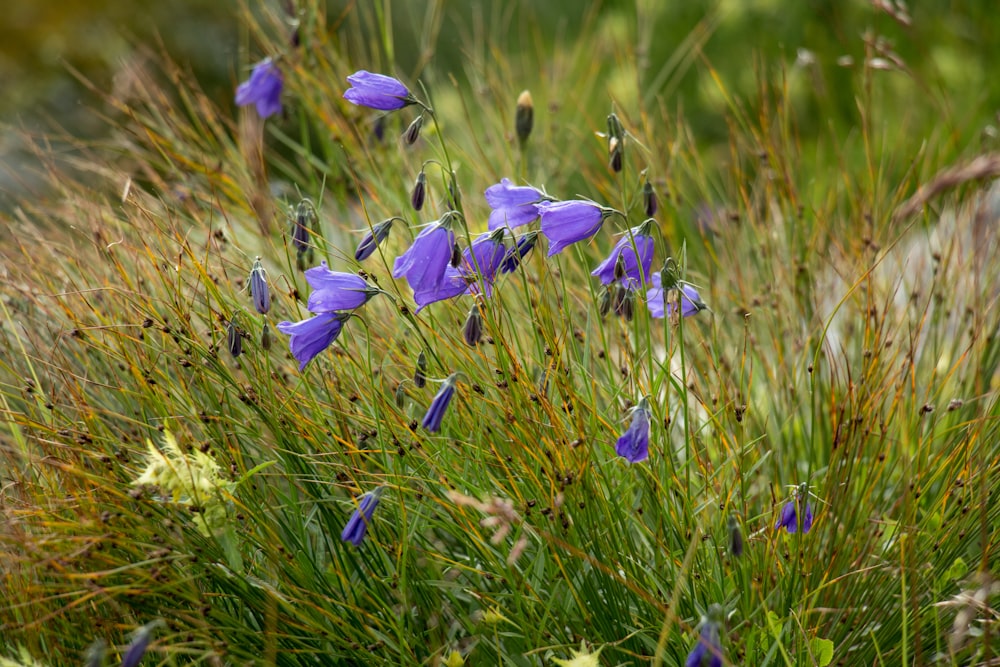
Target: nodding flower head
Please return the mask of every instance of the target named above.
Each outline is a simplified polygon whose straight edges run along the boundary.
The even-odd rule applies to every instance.
[[[654,240],[650,234],[652,220],[648,220],[641,225],[633,228],[620,239],[606,259],[591,274],[598,277],[603,285],[608,285],[617,281],[629,289],[636,289],[650,281],[650,272],[654,249]]]
[[[646,299],[648,310],[653,318],[661,318],[672,316],[678,302],[680,306],[680,315],[685,318],[694,315],[707,308],[696,289],[691,285],[684,283],[678,283],[673,287],[664,288],[661,272],[652,273],[651,286],[646,293]]]
[[[649,454],[650,420],[650,412],[647,398],[643,397],[633,410],[631,423],[628,429],[616,442],[616,453],[631,463],[636,463],[646,460]]]
[[[352,514],[341,533],[341,540],[357,547],[361,545],[385,487],[378,487],[372,491],[363,495],[358,501],[357,507]]]
[[[383,111],[390,111],[397,110],[414,103],[415,99],[405,85],[393,77],[361,70],[347,77],[347,81],[353,85],[342,95],[345,99],[357,105]]]
[[[447,213],[441,219],[425,228],[416,238],[408,250],[394,261],[393,278],[406,278],[414,292],[431,291],[438,290],[445,278],[445,272],[450,264],[455,237],[451,227],[451,216]]]
[[[779,529],[784,528],[790,533],[798,533],[799,525],[799,516],[801,511],[801,530],[803,534],[808,533],[813,525],[813,512],[808,499],[808,487],[804,483],[796,489],[793,497],[784,504],[775,527]]]
[[[515,186],[508,178],[503,178],[500,183],[493,185],[486,189],[484,194],[491,211],[488,222],[488,229],[493,230],[505,227],[512,228],[531,223],[539,217],[537,204],[547,199],[543,193],[535,188],[528,186]]]
[[[332,344],[340,334],[347,315],[341,312],[325,312],[302,321],[294,323],[287,321],[282,322],[277,325],[278,330],[285,334],[290,336],[290,349],[293,355],[300,363],[300,371],[304,369],[308,363]]]
[[[261,314],[268,314],[271,305],[270,294],[266,273],[258,256],[255,261],[250,272],[249,283],[250,294],[256,310]]]
[[[457,374],[453,374],[445,380],[440,389],[433,399],[422,421],[422,426],[428,431],[434,433],[440,431],[443,418],[453,397],[458,376]]]
[[[262,119],[281,112],[282,106],[280,101],[283,85],[282,73],[269,57],[255,65],[248,80],[240,84],[236,92],[235,101],[238,106],[255,105],[258,114]]]
[[[593,202],[583,200],[557,201],[556,202],[544,201],[537,205],[541,221],[540,231],[549,241],[548,257],[560,252],[566,247],[582,240],[588,239],[598,232],[610,213]]]
[[[719,627],[722,622],[722,608],[714,603],[709,609],[708,618],[704,619],[700,628],[698,642],[689,654],[685,662],[685,667],[722,667],[722,650]]]
[[[531,231],[520,236],[517,240],[516,245],[508,250],[503,262],[500,267],[500,273],[510,273],[516,270],[525,256],[535,247],[539,233],[538,231]]]
[[[307,303],[308,311],[315,313],[323,313],[353,310],[363,305],[380,291],[370,286],[366,280],[355,274],[328,270],[326,262],[322,261],[320,266],[305,270],[306,280],[313,289]]]

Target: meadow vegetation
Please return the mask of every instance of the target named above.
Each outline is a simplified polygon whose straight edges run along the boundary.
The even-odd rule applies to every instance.
[[[910,66],[912,31],[934,32],[897,2],[879,2],[855,11],[871,28],[848,38],[850,60],[831,51],[751,54],[768,35],[744,33],[745,63],[736,82],[702,50],[725,25],[726,2],[660,59],[649,62],[656,5],[594,7],[568,35],[550,35],[525,7],[469,20],[458,74],[434,66],[445,3],[430,3],[417,32],[426,38],[417,64],[396,62],[389,2],[329,12],[325,2],[244,15],[251,39],[237,79],[270,56],[280,78],[280,109],[207,96],[182,67],[155,53],[105,100],[112,137],[58,154],[35,142],[52,193],[4,213],[0,261],[0,665],[102,664],[87,649],[106,641],[106,664],[128,664],[128,646],[146,642],[144,665],[409,665],[996,665],[1000,659],[1000,508],[998,240],[1000,164],[986,96],[962,105],[923,60]],[[467,264],[473,292],[417,308],[410,280],[392,278],[394,263],[430,223],[448,218],[461,252],[486,230],[491,209],[482,193],[505,178],[559,200],[589,200],[612,210],[599,230],[549,257],[544,210],[536,247],[512,270],[486,278],[479,256]],[[322,262],[377,289],[340,321],[335,342],[311,359],[293,356],[283,323],[310,318],[308,271]],[[358,69],[394,76],[422,103],[379,111],[343,98]],[[655,253],[650,274],[613,262],[610,288],[591,274],[613,247],[648,218]],[[388,236],[361,262],[354,249],[375,224],[397,217]],[[658,319],[646,303],[655,277],[669,313]],[[499,32],[528,25],[515,52],[499,46]],[[695,288],[708,309],[687,311],[678,287]],[[648,456],[620,456],[619,439],[638,448],[648,427]],[[424,202],[414,211],[412,190],[420,172],[426,177]],[[692,76],[702,103],[674,94]]]

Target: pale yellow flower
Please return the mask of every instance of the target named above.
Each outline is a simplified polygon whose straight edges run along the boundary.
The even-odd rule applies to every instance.
[[[580,651],[572,650],[572,657],[568,660],[556,658],[551,658],[555,663],[564,667],[600,667],[599,656],[603,646],[591,653],[586,650],[585,644],[582,641]]]

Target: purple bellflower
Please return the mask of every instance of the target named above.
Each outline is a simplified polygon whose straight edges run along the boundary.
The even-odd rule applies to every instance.
[[[335,272],[328,269],[326,262],[322,261],[320,267],[314,267],[305,271],[306,280],[313,290],[308,299],[307,308],[312,313],[328,313],[338,311],[349,311],[364,305],[370,298],[379,293],[378,289],[371,287],[364,279],[357,275],[343,272]]]
[[[509,249],[500,267],[500,273],[510,273],[516,270],[516,269],[523,259],[536,245],[539,232],[535,231],[531,231],[523,235],[517,239],[516,246]]]
[[[374,513],[380,501],[384,487],[378,487],[372,491],[363,495],[358,501],[358,505],[352,514],[341,533],[341,541],[353,544],[356,548],[360,546],[366,534],[367,529],[371,522]]]
[[[790,533],[796,533],[798,530],[798,508],[803,506],[803,512],[801,529],[803,534],[808,533],[812,527],[813,521],[813,514],[811,506],[807,499],[808,489],[801,486],[796,490],[795,497],[786,502],[781,511],[778,521],[775,525],[775,528],[784,528]]]
[[[283,80],[281,72],[271,59],[267,58],[255,65],[248,80],[238,86],[235,97],[235,103],[240,106],[254,104],[258,114],[262,119],[281,112],[282,107],[280,99],[283,86]]]
[[[708,620],[703,623],[699,632],[699,641],[691,651],[685,662],[685,667],[703,667],[706,663],[708,667],[723,667],[721,655],[722,650],[717,622]]]
[[[508,252],[503,242],[504,229],[482,234],[473,241],[472,246],[463,252],[457,267],[448,266],[445,270],[444,278],[436,288],[415,291],[414,299],[418,306],[417,312],[431,303],[449,299],[468,293],[478,294],[482,290],[486,297],[492,296],[492,286]]]
[[[649,233],[652,221],[648,220],[641,225],[633,228],[620,239],[606,259],[592,272],[592,276],[598,276],[604,286],[620,280],[621,284],[629,289],[636,289],[649,282],[654,249],[654,240]]]
[[[544,201],[536,205],[541,219],[540,231],[549,241],[548,257],[554,255],[576,242],[590,238],[599,231],[610,212],[592,202],[581,200],[557,201],[556,202]]]
[[[537,204],[548,199],[541,191],[529,186],[515,186],[508,178],[503,178],[500,183],[487,188],[484,194],[487,202],[492,210],[489,217],[488,229],[493,230],[505,227],[513,228],[522,225],[529,224],[539,217]]]
[[[295,323],[287,321],[283,321],[277,325],[278,330],[290,336],[290,348],[293,355],[300,363],[300,371],[304,369],[308,363],[333,343],[341,332],[344,322],[348,316],[344,313],[334,312],[325,312]]]
[[[671,289],[664,289],[661,274],[661,272],[652,274],[651,281],[652,287],[647,290],[646,295],[647,306],[652,317],[661,318],[672,314],[675,307],[675,303],[666,303],[665,300]],[[707,308],[695,288],[687,284],[680,284],[676,287],[681,308],[680,313],[682,317],[689,317]]]
[[[383,111],[390,111],[397,110],[414,103],[416,101],[404,84],[392,77],[361,70],[347,77],[347,81],[353,85],[342,95],[345,99],[357,105]]]
[[[617,440],[615,449],[617,454],[631,463],[636,463],[646,460],[649,454],[650,422],[650,414],[647,397],[643,397],[633,411],[631,424],[624,434]]]
[[[452,213],[446,213],[441,219],[425,228],[415,239],[409,249],[394,261],[393,278],[405,277],[415,293],[436,291],[445,279],[445,272],[450,263],[455,239],[451,226]]]
[[[141,662],[151,642],[153,631],[159,626],[163,624],[163,620],[158,620],[146,624],[136,631],[131,642],[127,648],[121,664],[124,667],[137,667]]]
[[[440,389],[433,399],[422,421],[422,426],[429,432],[435,433],[440,431],[442,420],[453,397],[458,376],[457,374],[453,374],[445,380]]]

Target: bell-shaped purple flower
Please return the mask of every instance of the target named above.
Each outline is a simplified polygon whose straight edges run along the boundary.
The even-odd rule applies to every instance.
[[[278,330],[290,336],[290,348],[293,355],[300,363],[300,371],[304,369],[309,362],[333,343],[341,332],[345,320],[347,316],[343,313],[333,312],[325,312],[295,323],[287,321],[282,322],[277,325]]]
[[[503,230],[498,230],[491,233],[489,232],[482,234],[475,239],[470,247],[465,250],[460,268],[465,274],[470,284],[470,291],[478,293],[481,278],[483,290],[487,297],[491,296],[493,283],[507,255],[507,249],[503,241]]]
[[[347,77],[348,82],[353,85],[344,93],[343,97],[354,104],[384,111],[398,110],[415,102],[409,90],[397,79],[384,75],[361,70]]]
[[[721,655],[722,650],[718,626],[714,621],[709,620],[704,622],[699,632],[699,640],[688,656],[685,662],[685,667],[702,667],[707,664],[707,667],[723,667]]]
[[[132,640],[127,648],[121,664],[122,667],[137,667],[141,662],[151,642],[154,630],[164,623],[162,620],[156,620],[145,625],[138,629],[133,636]]]
[[[535,231],[531,231],[523,235],[517,239],[516,246],[509,249],[500,267],[500,273],[510,273],[516,270],[516,269],[523,259],[536,245],[539,232]]]
[[[374,490],[365,494],[359,499],[357,507],[349,519],[341,533],[341,540],[352,544],[356,547],[360,546],[366,534],[367,529],[372,520],[373,515],[380,501],[384,488],[380,486]]]
[[[609,285],[619,280],[627,289],[636,289],[650,280],[650,271],[654,250],[654,239],[649,234],[650,224],[647,222],[631,230],[620,239],[606,259],[592,272],[592,276],[598,276],[603,285]]]
[[[488,222],[488,229],[493,230],[506,227],[512,228],[531,223],[540,216],[536,204],[546,200],[545,194],[535,188],[528,186],[515,186],[508,178],[503,178],[500,183],[487,188],[484,194],[487,202],[492,210]]]
[[[307,307],[310,312],[323,313],[354,310],[364,304],[379,291],[368,284],[363,278],[354,274],[329,270],[324,260],[319,267],[314,267],[305,271],[306,280],[313,290],[308,299]]]
[[[433,303],[458,297],[469,291],[469,282],[466,274],[461,270],[450,266],[446,268],[444,278],[438,286],[434,288],[414,292],[414,300],[417,305],[417,314],[425,307]]]
[[[444,381],[441,388],[433,399],[429,408],[422,421],[422,426],[428,431],[434,433],[440,431],[442,420],[453,397],[457,380],[457,374],[453,374]]]
[[[632,463],[636,463],[646,460],[649,454],[650,422],[650,413],[647,398],[643,397],[633,410],[631,424],[624,434],[618,439],[615,448],[617,454]]]
[[[549,241],[548,257],[554,255],[576,242],[590,238],[599,231],[607,215],[607,211],[593,202],[581,200],[557,201],[556,202],[544,201],[536,205],[541,219],[541,231]]]
[[[445,272],[450,264],[455,237],[451,228],[450,217],[447,213],[442,219],[426,227],[416,238],[408,250],[394,261],[393,278],[406,277],[414,293],[435,291],[440,287],[445,277]]]
[[[786,502],[781,511],[778,522],[776,523],[775,528],[784,528],[790,533],[796,533],[798,530],[798,508],[804,505],[802,520],[802,533],[808,533],[812,526],[813,522],[813,513],[810,503],[806,500],[802,498],[803,494],[797,492],[795,497]]]
[[[662,318],[673,313],[674,303],[665,304],[665,298],[671,290],[662,288],[662,280],[660,272],[652,273],[651,282],[652,287],[646,291],[646,299],[648,310],[653,318]],[[681,316],[686,318],[707,308],[695,288],[687,284],[680,284],[677,288]]]
[[[257,112],[262,119],[281,112],[282,107],[280,99],[283,86],[283,80],[281,72],[271,59],[267,58],[255,65],[248,80],[238,86],[235,97],[235,103],[240,106],[255,104]]]

